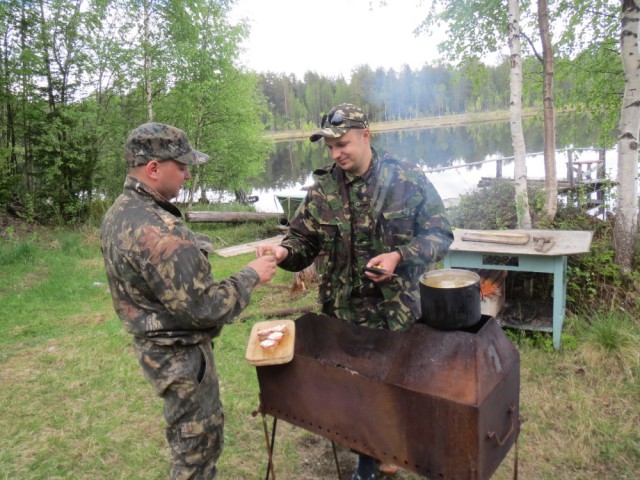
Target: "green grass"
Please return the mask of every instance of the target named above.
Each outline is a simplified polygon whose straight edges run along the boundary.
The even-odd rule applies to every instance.
[[[0,480],[63,479],[166,479],[168,475],[168,452],[163,433],[162,405],[144,379],[133,355],[130,339],[114,316],[95,230],[57,231],[0,239],[0,441]],[[636,318],[602,311],[588,317],[569,317],[565,323],[562,351],[549,349],[549,335],[512,334],[521,356],[521,433],[519,439],[519,475],[524,479],[635,479],[640,471],[640,325]],[[261,415],[252,416],[258,406],[258,388],[255,370],[244,358],[251,326],[270,309],[315,304],[315,291],[290,294],[291,274],[280,270],[272,283],[282,288],[259,287],[242,319],[226,327],[214,344],[225,414],[225,447],[219,466],[222,479],[264,479],[267,455]],[[283,422],[278,422],[274,460],[278,479],[323,479],[337,476],[329,442]],[[212,236],[217,248],[272,236],[267,225],[211,228],[196,227]],[[227,258],[211,256],[215,278],[224,278],[251,261],[251,254]],[[513,478],[513,449],[493,477],[499,480]],[[344,448],[338,449],[344,479],[350,477],[354,456]],[[418,477],[402,471],[396,478],[411,479]]]

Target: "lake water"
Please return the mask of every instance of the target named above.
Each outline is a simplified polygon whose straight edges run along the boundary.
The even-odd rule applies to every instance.
[[[483,177],[496,177],[496,159],[502,159],[502,177],[513,178],[513,153],[508,121],[488,124],[479,124],[463,127],[407,130],[372,134],[372,145],[386,150],[398,157],[413,161],[423,169],[444,200],[453,199],[474,189]],[[332,163],[322,142],[312,143],[307,140],[278,142],[266,166],[264,175],[253,182],[255,186],[250,194],[258,197],[256,209],[262,212],[283,212],[274,195],[291,195],[304,194],[304,187],[312,184],[311,173],[314,169]],[[597,124],[578,125],[560,117],[557,122],[557,180],[567,179],[567,149],[574,149],[574,159],[589,160],[598,158]],[[544,179],[543,140],[541,121],[529,119],[525,124],[525,139],[527,151],[533,153],[527,154],[527,174],[529,179]],[[615,175],[617,158],[615,150],[608,150],[606,154],[606,169],[608,174]]]

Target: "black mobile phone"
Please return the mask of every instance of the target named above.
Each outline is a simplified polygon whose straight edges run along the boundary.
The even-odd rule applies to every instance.
[[[379,268],[370,267],[366,267],[365,266],[364,271],[376,274],[381,275],[387,274],[387,271],[383,269]]]

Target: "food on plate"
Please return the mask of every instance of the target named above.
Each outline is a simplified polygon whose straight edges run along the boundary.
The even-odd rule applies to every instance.
[[[268,340],[272,340],[278,342],[281,340],[284,335],[282,332],[278,331],[273,331],[275,332],[270,333],[267,337]]]
[[[273,326],[269,328],[262,329],[257,331],[257,334],[260,339],[264,339],[266,338],[271,334],[275,332],[279,332],[283,334],[287,332],[287,328],[286,324],[279,324]]]
[[[260,346],[265,349],[267,349],[272,348],[276,346],[278,342],[274,340],[270,339],[265,339],[260,342]]]

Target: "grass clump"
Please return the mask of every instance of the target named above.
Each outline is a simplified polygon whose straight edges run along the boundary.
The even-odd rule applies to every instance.
[[[0,246],[0,267],[23,263],[26,264],[32,261],[35,257],[36,250],[37,248],[33,241],[29,240],[24,241],[14,242],[7,242]]]

